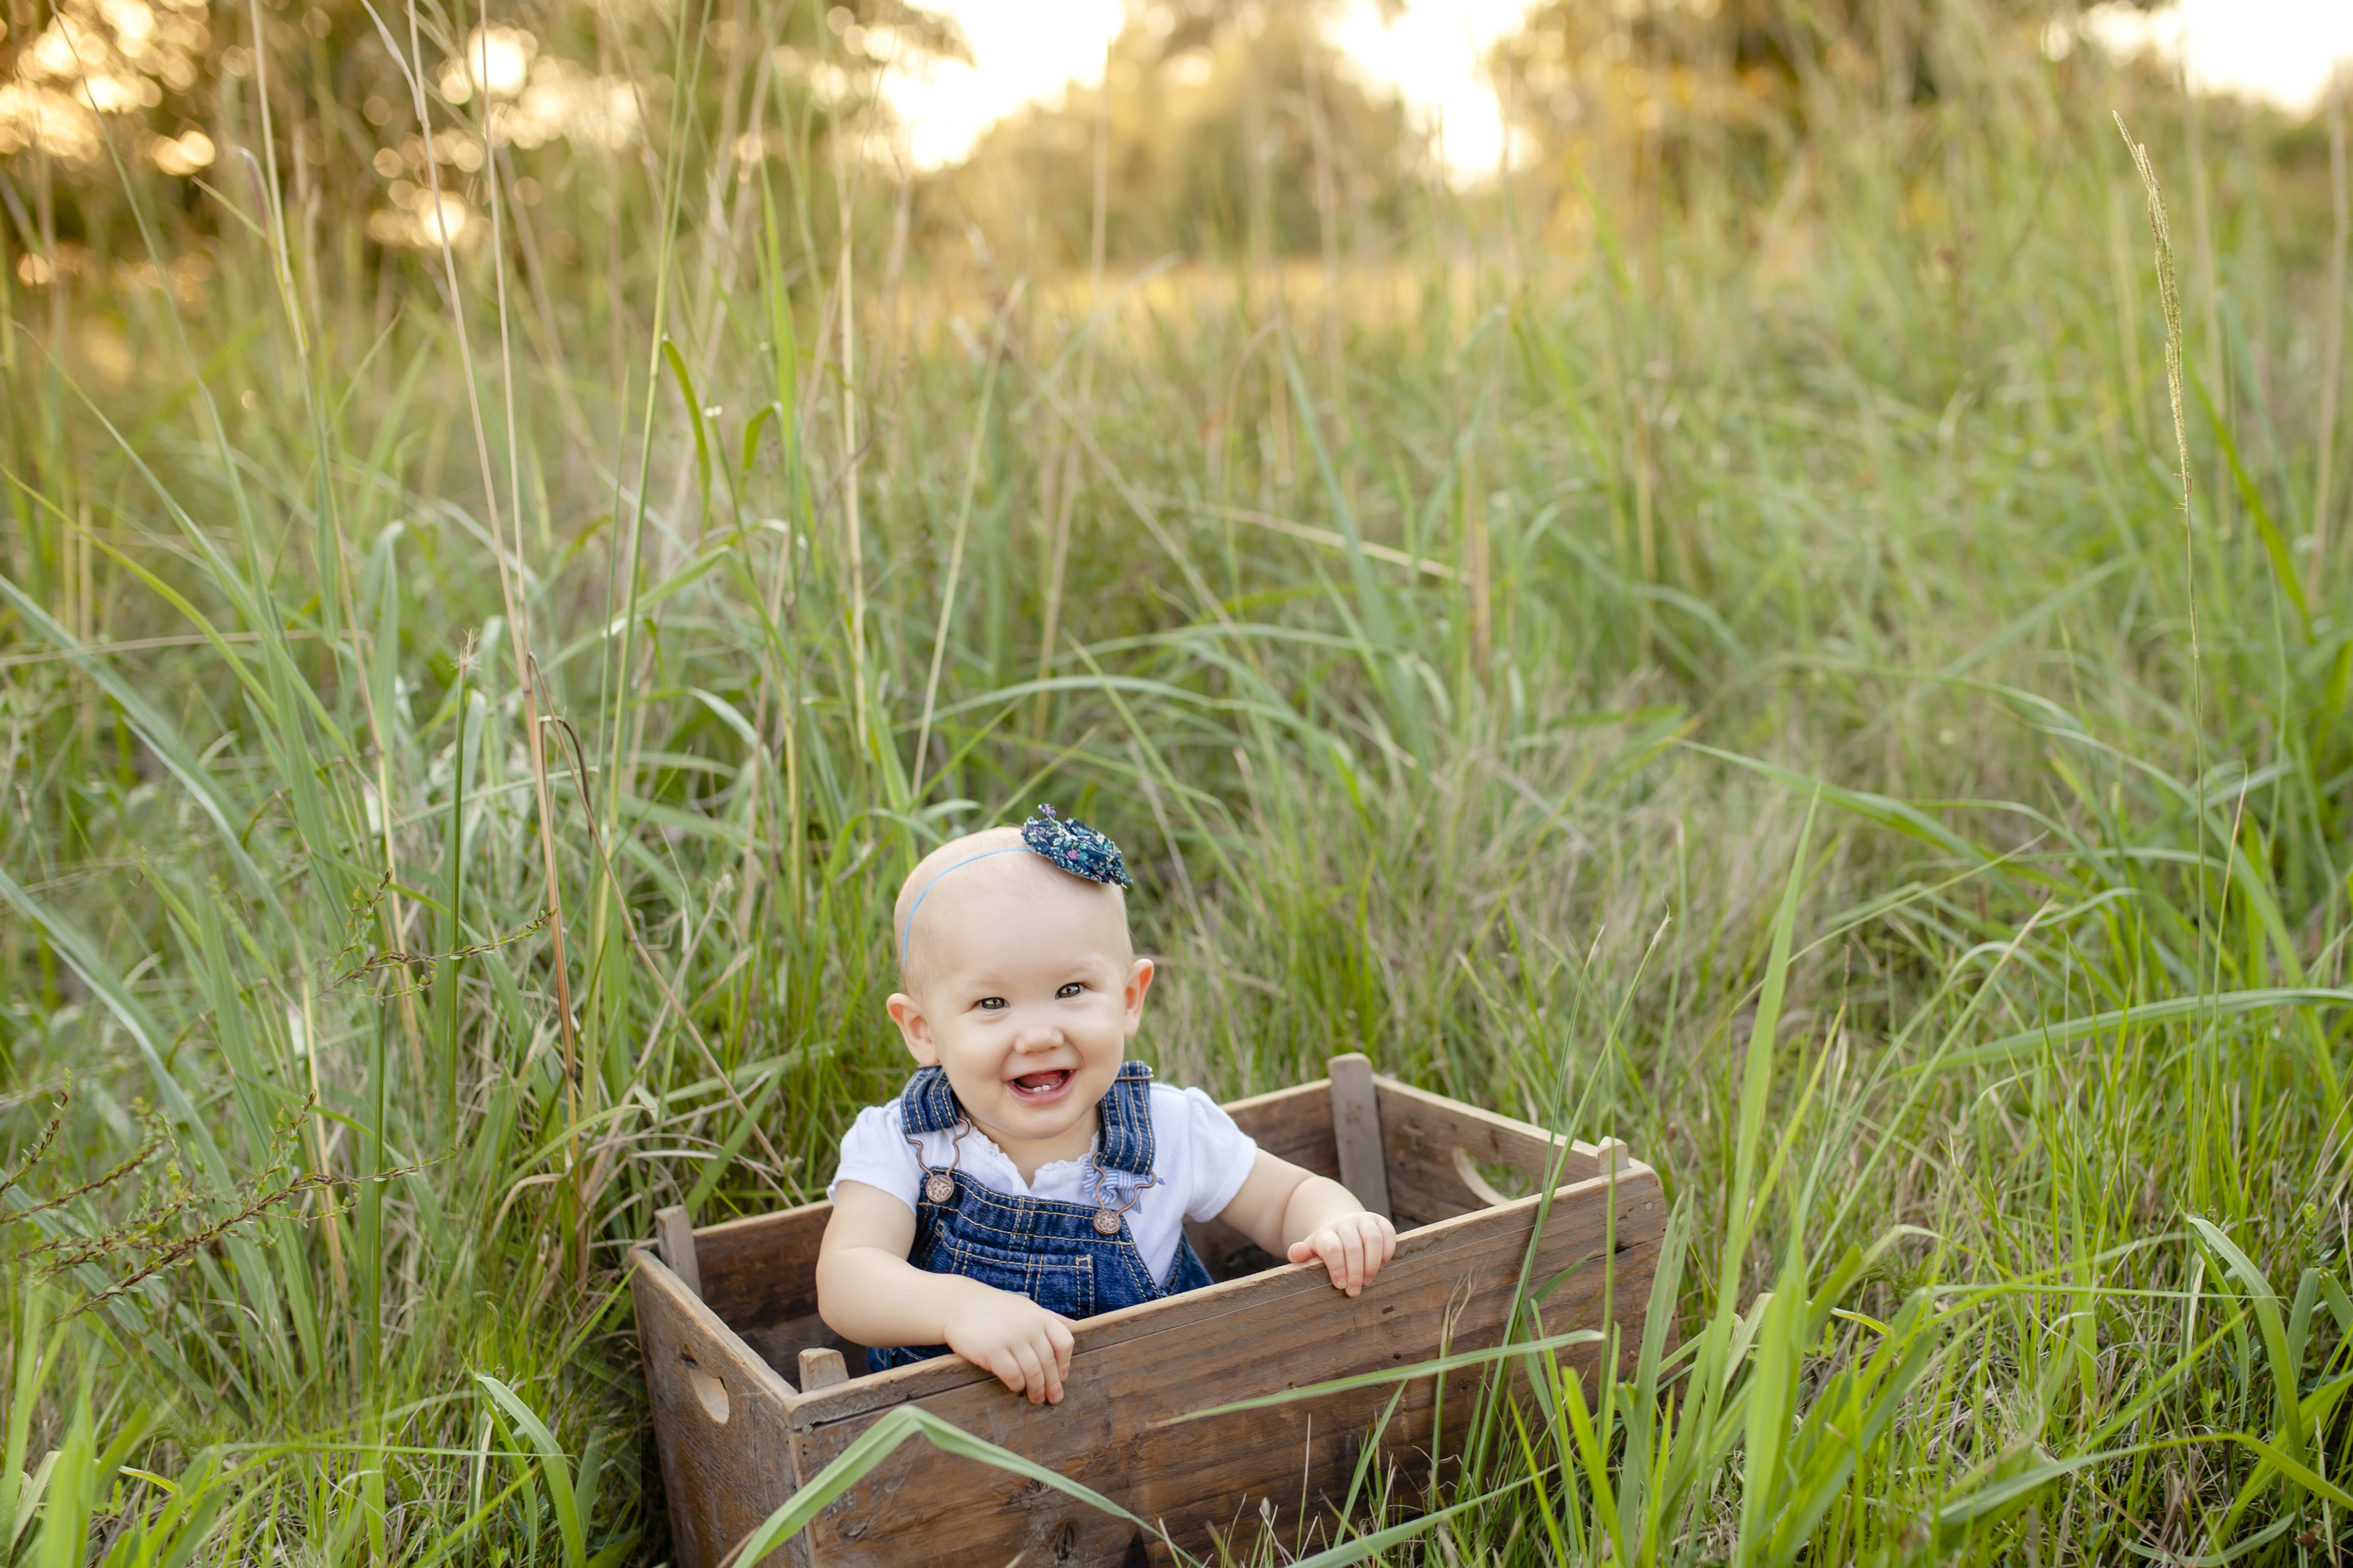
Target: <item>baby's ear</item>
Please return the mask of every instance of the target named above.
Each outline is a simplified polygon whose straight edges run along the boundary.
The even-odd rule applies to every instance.
[[[1139,1028],[1144,1000],[1156,973],[1156,967],[1150,958],[1137,958],[1133,963],[1123,994],[1126,1029],[1132,1037]]]
[[[918,1066],[926,1067],[937,1065],[937,1050],[932,1040],[928,1020],[914,999],[905,993],[895,993],[888,998],[886,1008],[902,1033],[902,1039]]]

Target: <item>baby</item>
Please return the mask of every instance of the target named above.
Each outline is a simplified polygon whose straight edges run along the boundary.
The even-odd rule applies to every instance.
[[[894,912],[903,989],[887,1005],[919,1068],[896,1102],[862,1110],[845,1137],[817,1270],[819,1314],[836,1332],[870,1349],[871,1372],[953,1352],[1036,1402],[1060,1402],[1072,1346],[1071,1321],[1212,1283],[1181,1226],[1214,1216],[1293,1264],[1321,1258],[1334,1286],[1356,1297],[1394,1254],[1396,1231],[1336,1183],[1262,1152],[1205,1092],[1153,1084],[1149,1068],[1124,1060],[1155,968],[1133,953],[1121,889],[1133,885],[1111,840],[1042,806],[1028,825],[966,835],[927,856],[902,884]]]

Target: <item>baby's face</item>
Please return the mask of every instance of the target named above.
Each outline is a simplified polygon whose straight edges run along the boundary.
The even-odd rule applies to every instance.
[[[1136,1031],[1154,966],[1133,956],[1123,904],[1115,890],[1071,877],[1033,855],[1018,851],[962,866],[932,883],[914,917],[909,991],[892,997],[891,1010],[918,1063],[941,1066],[966,1111],[1000,1146],[1055,1141],[1073,1131],[1107,1091],[1124,1060],[1125,1041]]]

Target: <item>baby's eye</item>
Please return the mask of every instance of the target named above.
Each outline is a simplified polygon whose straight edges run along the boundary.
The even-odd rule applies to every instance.
[[[1065,984],[1059,988],[1056,994],[1057,999],[1070,999],[1082,995],[1086,988],[1083,983],[1072,981]]]
[[[1001,996],[991,996],[981,998],[976,1005],[979,1010],[991,1012],[1004,1010],[1008,1005],[1007,1000]]]

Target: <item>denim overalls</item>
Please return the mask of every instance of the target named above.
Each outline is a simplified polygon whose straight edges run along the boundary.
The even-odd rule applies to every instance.
[[[1099,1132],[1093,1160],[1101,1203],[1095,1205],[997,1193],[956,1169],[927,1168],[909,1261],[925,1271],[960,1275],[1018,1294],[1068,1318],[1081,1319],[1208,1285],[1214,1282],[1188,1240],[1181,1237],[1166,1280],[1153,1280],[1123,1215],[1143,1188],[1153,1185],[1154,1134],[1149,1105],[1150,1068],[1128,1061],[1098,1107]],[[965,1119],[942,1068],[928,1066],[912,1077],[900,1100],[906,1134],[951,1131]],[[876,1372],[949,1353],[941,1346],[869,1348],[868,1370]],[[950,1184],[944,1201],[934,1201],[944,1181]]]

